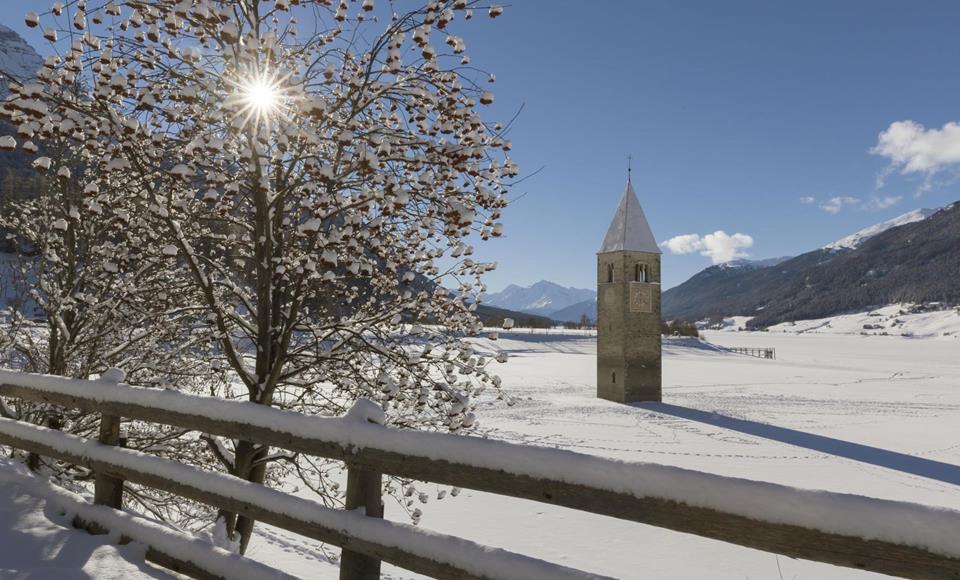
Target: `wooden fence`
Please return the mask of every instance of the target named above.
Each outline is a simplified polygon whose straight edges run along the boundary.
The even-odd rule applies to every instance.
[[[727,351],[765,359],[776,359],[776,352],[774,348],[762,348],[740,347],[724,347]]]
[[[421,532],[416,528],[382,520],[381,473],[439,483],[605,515],[794,557],[912,578],[960,578],[960,549],[919,547],[926,543],[892,532],[885,540],[881,528],[897,529],[901,519],[934,517],[937,529],[960,530],[960,513],[887,500],[855,498],[890,516],[873,526],[874,539],[865,539],[852,531],[826,531],[808,521],[791,521],[790,511],[772,518],[696,504],[728,497],[731,491],[757,486],[767,496],[780,498],[774,505],[810,506],[828,512],[852,500],[851,496],[809,491],[642,463],[633,464],[570,452],[450,435],[399,430],[350,419],[310,417],[249,404],[145,388],[0,371],[0,395],[101,413],[102,421],[99,443],[6,418],[0,419],[0,444],[87,467],[96,473],[96,502],[119,508],[124,480],[163,490],[343,548],[341,579],[378,579],[381,560],[426,575],[444,578],[593,578],[597,576],[501,551],[497,566],[485,566],[483,558],[498,558],[497,553],[462,539]],[[334,510],[248,482],[115,446],[120,417],[174,426],[343,461],[348,468],[347,508],[364,507],[367,514]],[[636,489],[657,479],[674,475],[700,499],[686,501]],[[221,578],[223,574],[195,562],[178,563],[175,555],[152,552],[155,560],[198,578]],[[429,541],[459,542],[456,550],[423,549],[421,543]]]

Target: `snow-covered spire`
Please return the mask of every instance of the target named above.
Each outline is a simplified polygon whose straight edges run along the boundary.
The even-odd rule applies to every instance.
[[[626,187],[616,212],[607,232],[602,245],[597,253],[602,253],[622,251],[633,251],[655,253],[661,253],[632,185],[632,181],[629,177]]]

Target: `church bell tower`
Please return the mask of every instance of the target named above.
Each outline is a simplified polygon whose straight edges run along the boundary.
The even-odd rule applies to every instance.
[[[597,283],[598,312],[597,371],[597,397],[623,403],[646,401],[661,401],[661,366],[662,352],[661,329],[661,254],[629,178],[625,190],[598,254]]]

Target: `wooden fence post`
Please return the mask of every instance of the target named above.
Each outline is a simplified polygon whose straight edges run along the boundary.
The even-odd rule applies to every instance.
[[[121,510],[124,480],[102,473],[95,473],[95,483],[94,504],[104,505]],[[115,415],[101,414],[99,442],[104,444],[115,446],[120,445],[120,432],[121,418]]]
[[[348,465],[348,473],[345,509],[353,510],[359,507],[364,507],[368,517],[383,518],[384,510],[382,499],[382,473],[353,467]],[[381,560],[345,549],[341,553],[340,570],[340,580],[379,580],[380,576]]]

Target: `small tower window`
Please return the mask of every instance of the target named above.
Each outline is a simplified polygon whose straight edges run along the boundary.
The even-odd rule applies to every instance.
[[[644,264],[636,263],[634,269],[634,281],[639,282],[647,282],[647,266]]]
[[[615,384],[616,382],[616,373],[614,372],[612,372],[612,383]]]
[[[612,264],[608,264],[607,267],[607,282],[611,284],[614,280],[614,265]]]

